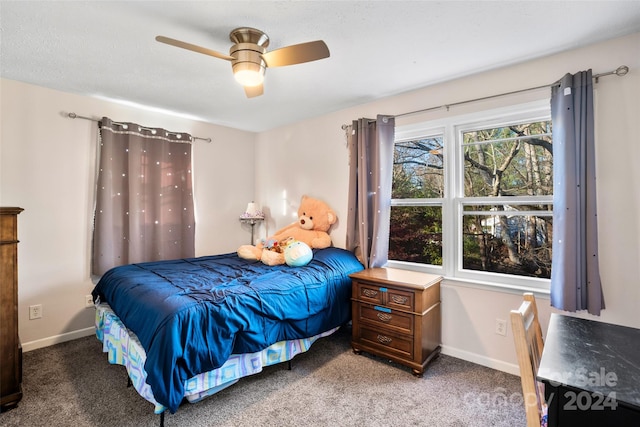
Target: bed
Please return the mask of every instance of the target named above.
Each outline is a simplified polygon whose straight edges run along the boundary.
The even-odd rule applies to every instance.
[[[260,372],[262,367],[289,360],[309,348],[315,340],[331,334],[350,319],[351,274],[364,268],[350,251],[331,247],[314,251],[312,261],[304,267],[266,266],[260,262],[241,259],[235,253],[184,259],[133,264],[113,268],[103,275],[93,291],[96,308],[96,332],[111,363],[126,366],[131,383],[142,397],[154,404],[156,413],[175,412],[184,399],[194,402],[228,387],[242,377]]]

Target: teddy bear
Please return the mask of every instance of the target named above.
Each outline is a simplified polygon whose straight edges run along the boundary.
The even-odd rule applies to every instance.
[[[299,241],[307,245],[312,249],[320,249],[330,247],[332,242],[328,232],[330,228],[337,220],[335,213],[324,201],[304,195],[301,200],[300,206],[297,213],[299,217],[297,221],[279,230],[267,239],[267,242]],[[267,265],[277,265],[286,264],[284,253],[266,248],[262,242],[257,245],[242,245],[237,252],[239,257],[250,260],[260,260]]]

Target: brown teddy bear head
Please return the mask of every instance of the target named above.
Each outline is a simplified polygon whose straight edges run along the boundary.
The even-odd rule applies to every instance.
[[[327,204],[320,200],[303,195],[300,206],[298,210],[298,223],[301,228],[307,230],[314,230],[328,232],[330,226],[336,222],[337,218],[335,213]]]

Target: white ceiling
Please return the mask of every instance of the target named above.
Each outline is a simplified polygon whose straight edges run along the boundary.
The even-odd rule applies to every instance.
[[[516,63],[640,31],[640,1],[256,1],[0,1],[0,76],[63,91],[165,110],[212,123],[257,132],[447,80]],[[244,25],[264,30],[272,40],[267,50],[322,38],[330,48],[330,59],[267,70],[264,96],[248,99],[233,78],[229,62],[155,42],[155,35],[163,35],[226,53],[232,44],[228,37],[230,30]]]

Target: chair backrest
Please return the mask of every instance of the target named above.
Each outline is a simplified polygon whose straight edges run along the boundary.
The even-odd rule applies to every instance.
[[[543,350],[543,341],[541,329],[538,318],[537,306],[533,294],[525,293],[523,301],[518,310],[511,310],[511,323],[519,366],[528,427],[540,427],[542,418],[546,415],[546,408],[543,385],[536,380],[536,376]]]
[[[530,302],[532,307],[533,315],[533,319],[532,326],[534,329],[534,334],[538,347],[540,350],[540,355],[542,354],[543,346],[544,346],[541,327],[539,321],[538,312],[537,307],[536,300],[533,293],[523,293],[523,300],[526,302]]]

